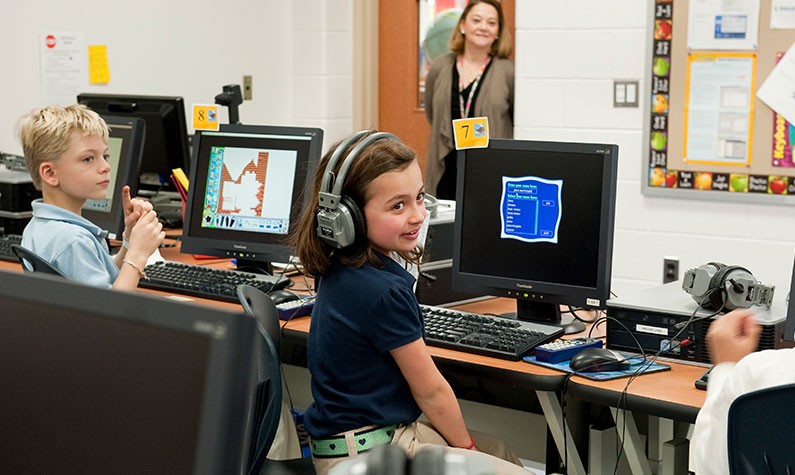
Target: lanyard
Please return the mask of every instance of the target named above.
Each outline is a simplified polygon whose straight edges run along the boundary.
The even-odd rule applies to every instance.
[[[463,70],[463,61],[461,57],[457,62],[459,73],[458,92],[460,109],[461,113],[461,118],[465,118],[469,117],[469,113],[473,98],[485,69],[489,64],[491,60],[491,56],[489,54],[484,61],[480,71],[473,82],[465,105],[463,95],[464,86],[461,77],[461,73]]]

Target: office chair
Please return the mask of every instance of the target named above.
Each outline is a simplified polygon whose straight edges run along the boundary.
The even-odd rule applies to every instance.
[[[33,252],[17,244],[12,244],[11,249],[17,257],[24,271],[29,272],[38,272],[65,277],[61,272],[41,257]]]
[[[263,343],[258,364],[259,378],[257,389],[254,417],[255,425],[249,463],[249,475],[265,474],[280,475],[315,474],[311,458],[297,458],[285,460],[272,460],[267,457],[276,437],[277,430],[288,431],[287,435],[297,437],[297,432],[288,407],[283,403],[281,369],[279,350],[279,320],[275,305],[268,295],[254,287],[245,284],[239,286],[237,290],[238,296],[246,314],[256,319]],[[286,411],[286,417],[281,416]]]
[[[729,466],[731,474],[783,474],[795,471],[795,454],[792,450],[795,445],[795,410],[795,383],[759,390],[741,395],[730,406],[728,420],[728,444]]]

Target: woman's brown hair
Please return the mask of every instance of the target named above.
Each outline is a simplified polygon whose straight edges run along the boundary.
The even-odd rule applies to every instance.
[[[326,274],[332,262],[337,261],[343,264],[359,267],[368,262],[377,267],[383,267],[382,261],[365,236],[358,236],[354,245],[341,249],[335,249],[322,241],[317,234],[318,195],[326,168],[334,151],[340,146],[341,141],[333,144],[321,160],[318,166],[311,196],[298,222],[298,229],[293,242],[298,256],[305,271],[312,276],[319,277]],[[416,153],[402,142],[390,139],[376,140],[359,153],[345,175],[341,194],[352,199],[362,212],[369,198],[368,192],[370,183],[384,173],[404,170],[416,160]],[[418,265],[423,249],[419,247],[409,253],[398,252],[400,256],[408,262]],[[347,157],[359,141],[375,132],[371,132],[349,145],[333,171],[336,175]]]

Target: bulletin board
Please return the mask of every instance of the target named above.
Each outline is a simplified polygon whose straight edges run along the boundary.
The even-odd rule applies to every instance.
[[[795,128],[755,96],[756,92],[773,70],[777,62],[795,41],[795,29],[771,29],[771,0],[760,0],[757,41],[752,49],[688,49],[688,33],[704,23],[704,17],[689,30],[689,0],[650,0],[645,83],[650,101],[644,122],[642,190],[646,195],[714,200],[795,204]],[[715,19],[712,31],[705,30],[718,38],[721,21]],[[736,31],[727,21],[725,38]],[[700,38],[693,33],[693,43]],[[703,104],[718,103],[715,107]]]

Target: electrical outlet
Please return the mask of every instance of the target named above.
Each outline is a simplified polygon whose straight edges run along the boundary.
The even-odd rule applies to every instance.
[[[243,100],[252,100],[252,75],[243,75]]]
[[[676,257],[664,257],[663,272],[663,284],[679,280],[679,259]]]

